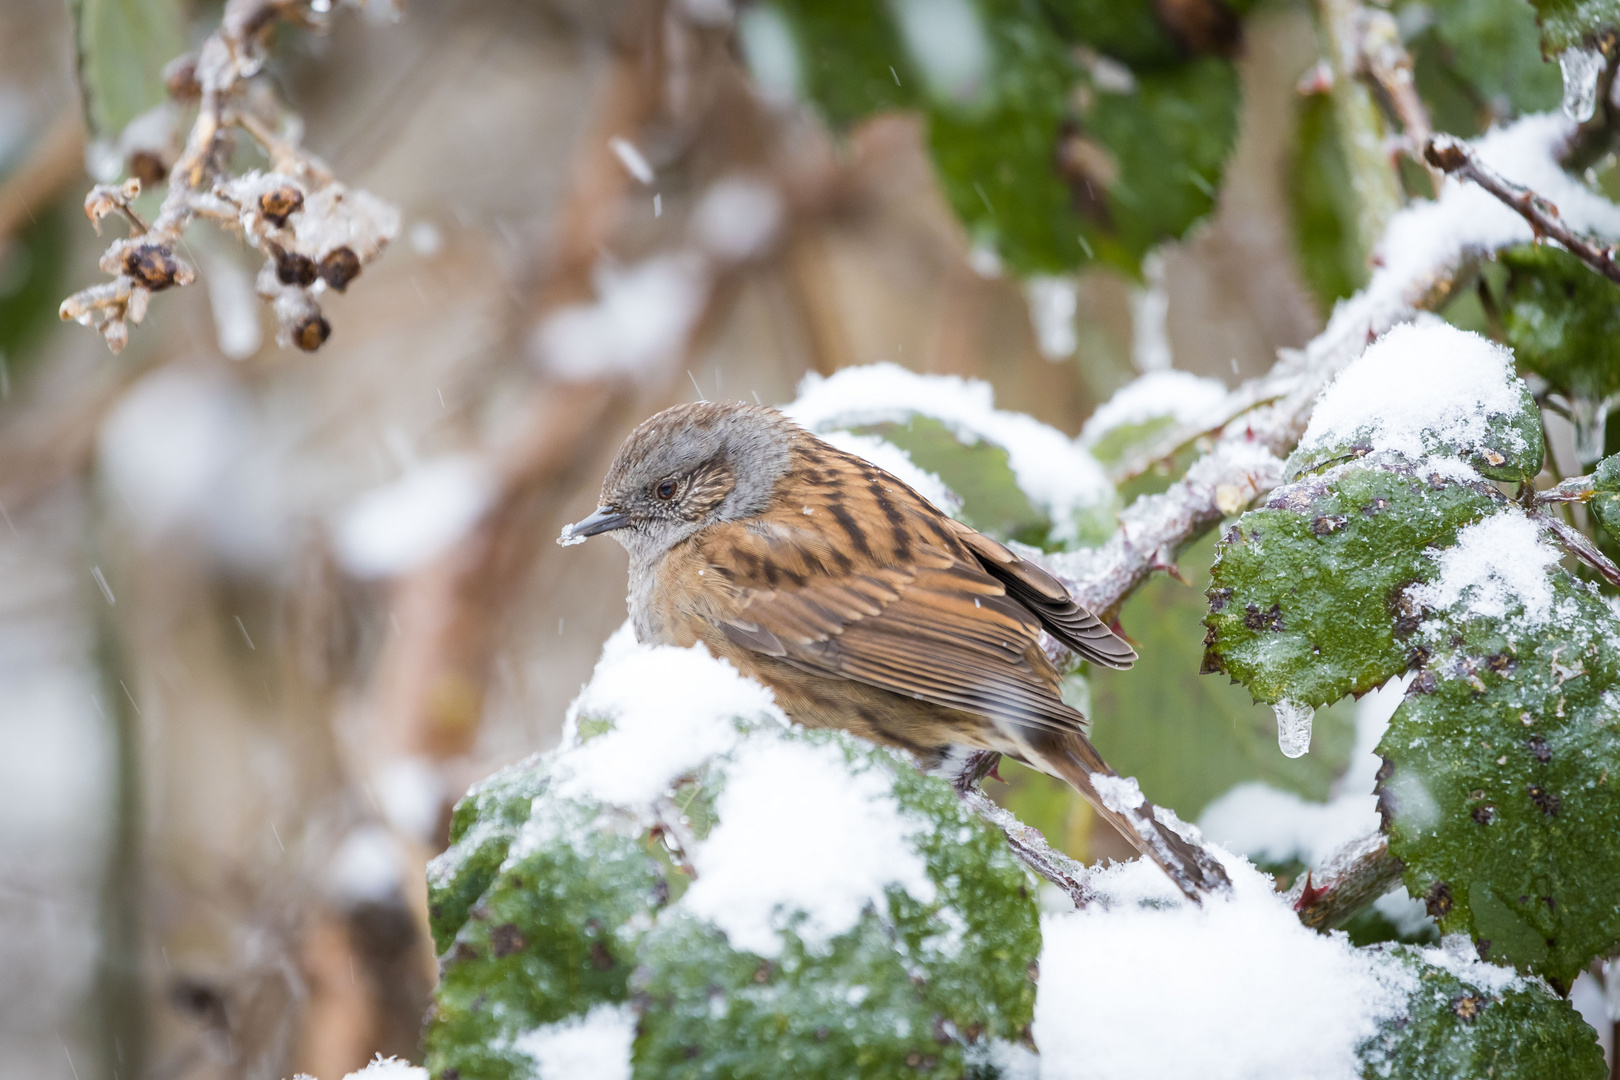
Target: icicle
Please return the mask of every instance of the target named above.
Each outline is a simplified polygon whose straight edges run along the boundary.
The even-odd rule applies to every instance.
[[[1312,706],[1284,699],[1273,706],[1277,722],[1279,750],[1288,758],[1298,758],[1308,752],[1312,735],[1312,725],[1315,711]]]
[[[1563,78],[1563,113],[1577,122],[1585,122],[1593,117],[1595,110],[1597,83],[1604,64],[1604,58],[1598,50],[1571,47],[1559,54],[1559,63]]]
[[[1584,465],[1592,465],[1604,457],[1607,418],[1611,409],[1616,403],[1616,397],[1611,397],[1598,401],[1583,397],[1577,397],[1570,401],[1570,413],[1574,428],[1575,447],[1578,459]]]

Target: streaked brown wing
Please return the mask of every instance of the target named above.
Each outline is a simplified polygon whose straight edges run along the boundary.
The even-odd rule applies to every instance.
[[[1057,675],[1039,646],[1040,623],[975,562],[965,562],[932,546],[914,546],[909,566],[864,567],[845,574],[788,575],[777,568],[775,588],[740,579],[728,609],[709,618],[735,645],[777,658],[812,674],[849,679],[946,707],[988,716],[1009,725],[1075,732],[1082,719],[1060,700]],[[762,566],[773,565],[769,552],[761,552]]]
[[[1061,583],[1036,564],[1019,556],[1005,546],[959,522],[947,519],[959,538],[978,559],[987,572],[1005,585],[1010,596],[1031,610],[1049,633],[1081,657],[1112,668],[1127,669],[1138,659],[1135,650],[1092,613],[1077,603]]]

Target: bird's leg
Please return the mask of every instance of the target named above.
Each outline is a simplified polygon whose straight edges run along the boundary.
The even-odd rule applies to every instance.
[[[980,750],[969,753],[964,759],[952,781],[959,794],[965,795],[969,790],[976,788],[985,777],[995,775],[1001,756],[997,751]]]

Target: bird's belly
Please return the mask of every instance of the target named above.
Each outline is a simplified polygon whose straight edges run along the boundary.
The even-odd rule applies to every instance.
[[[987,718],[904,696],[859,682],[810,674],[781,660],[733,648],[721,653],[739,669],[773,689],[777,702],[792,720],[806,727],[842,729],[869,740],[912,752],[926,768],[934,766],[953,747],[1003,750],[995,736],[995,725]]]

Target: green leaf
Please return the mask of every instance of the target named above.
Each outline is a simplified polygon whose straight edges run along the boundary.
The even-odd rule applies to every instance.
[[[1558,66],[1545,63],[1537,42],[1534,10],[1521,0],[1410,0],[1400,5],[1398,13],[1424,28],[1407,42],[1414,59],[1414,81],[1420,95],[1429,106],[1435,127],[1467,138],[1481,133],[1492,123],[1517,115],[1559,107],[1562,83]]]
[[[1178,237],[1210,211],[1235,136],[1240,93],[1235,71],[1227,61],[1207,56],[1176,67],[1137,74],[1135,90],[1125,93],[1093,91],[1082,95],[1078,112],[1066,115],[1058,72],[1051,71],[1042,92],[1022,94],[985,116],[960,116],[936,109],[931,116],[930,143],[947,197],[974,237],[993,246],[1020,272],[1061,273],[1096,258],[1136,275],[1143,255],[1160,242]]]
[[[1295,245],[1302,273],[1321,311],[1330,312],[1337,301],[1352,294],[1368,279],[1366,252],[1361,250],[1356,227],[1357,203],[1350,170],[1341,148],[1339,128],[1332,99],[1328,94],[1315,94],[1302,98],[1298,104],[1289,195]]]
[[[1552,388],[1570,398],[1582,398],[1596,402],[1620,392],[1620,289],[1591,271],[1573,255],[1549,245],[1524,245],[1504,251],[1498,258],[1509,271],[1501,303],[1503,329],[1522,369],[1542,376]]]
[[[1593,46],[1602,30],[1620,27],[1620,0],[1530,0],[1540,27],[1541,48],[1544,55],[1552,58],[1566,49]]]
[[[901,805],[937,823],[916,838],[938,896],[926,904],[892,888],[885,919],[872,913],[827,947],[811,951],[789,930],[782,955],[769,961],[733,949],[716,930],[690,917],[661,917],[642,950],[637,992],[648,1001],[636,1046],[637,1076],[771,1078],[782,1076],[960,1077],[974,1061],[974,1048],[958,1033],[973,1032],[977,1039],[1016,1040],[1032,1016],[1035,992],[1032,963],[1039,954],[1040,936],[1030,876],[1012,857],[1000,833],[967,808],[947,784],[903,766],[894,772],[894,791]],[[878,762],[884,755],[840,734],[835,737],[853,762]],[[940,921],[943,908],[960,916],[960,926]]]
[[[429,869],[429,905],[430,925],[438,953],[444,953],[467,922],[468,912],[493,881],[519,828],[528,820],[533,799],[546,790],[550,776],[541,759],[535,758],[504,770],[474,786],[456,806],[452,817],[449,849],[434,860]]]
[[[1232,63],[1216,56],[1191,57],[1157,22],[1154,6],[1141,0],[1124,5],[1007,0],[962,0],[955,36],[947,42],[939,20],[950,12],[921,13],[915,4],[857,5],[782,0],[762,10],[790,29],[801,88],[830,122],[843,127],[881,108],[923,107],[929,118],[929,146],[947,198],[976,241],[991,247],[1022,273],[1064,273],[1098,258],[1136,275],[1142,255],[1163,240],[1177,238],[1211,209],[1236,132],[1240,88]],[[1095,78],[1096,67],[1077,62],[1076,45],[1116,50],[1135,70],[1110,59],[1112,78]]]
[[[1366,1080],[1431,1080],[1438,1077],[1488,1077],[1492,1080],[1600,1080],[1608,1074],[1594,1031],[1568,1003],[1533,983],[1520,983],[1493,994],[1461,979],[1446,966],[1426,961],[1423,950],[1402,946],[1379,950],[1408,967],[1419,982],[1408,1001],[1408,1015],[1388,1023],[1360,1051]]]
[[[529,835],[523,856],[503,862],[473,907],[443,959],[433,1014],[426,1033],[427,1063],[432,1075],[440,1076],[453,1069],[458,1075],[496,1080],[528,1080],[533,1063],[513,1045],[513,1036],[588,1010],[592,1005],[625,1001],[637,959],[638,927],[668,895],[661,873],[640,838],[599,827],[602,807],[558,799],[541,801],[523,827]]]
[[[1601,597],[1559,569],[1551,573],[1553,623],[1528,631],[1510,617],[1495,618],[1461,607],[1432,614],[1438,628],[1424,633],[1425,648],[1416,678],[1378,750],[1387,762],[1380,774],[1380,803],[1392,853],[1404,861],[1407,891],[1425,899],[1443,931],[1471,933],[1484,957],[1545,975],[1564,988],[1593,957],[1606,954],[1620,939],[1620,847],[1612,841],[1620,812],[1620,619]]]
[[[857,0],[777,0],[761,7],[778,12],[789,28],[797,46],[803,92],[815,102],[830,123],[842,127],[885,109],[917,106],[922,100],[921,81],[913,68],[885,6]]]
[[[1425,548],[1451,545],[1458,530],[1500,507],[1503,497],[1488,485],[1469,485],[1400,468],[1353,462],[1274,490],[1263,508],[1247,512],[1223,535],[1212,574],[1205,671],[1226,671],[1258,700],[1271,703],[1286,699],[1316,706],[1376,688],[1408,667],[1415,644],[1406,639],[1415,626],[1401,599],[1406,587],[1435,573]]]
[[[857,433],[875,435],[905,451],[916,466],[940,477],[950,491],[963,501],[958,518],[977,530],[1000,539],[1013,539],[1039,546],[1044,544],[1053,525],[1045,513],[1035,507],[1021,490],[1010,467],[1008,451],[987,441],[965,444],[939,420],[915,414],[904,424],[883,424],[857,429]]]
[[[1519,398],[1510,413],[1490,413],[1486,436],[1477,442],[1464,442],[1450,436],[1443,430],[1425,429],[1422,439],[1423,450],[1430,455],[1460,458],[1486,478],[1508,481],[1524,481],[1536,476],[1542,465],[1545,443],[1539,407],[1524,381],[1510,376],[1517,389]],[[1380,418],[1374,415],[1342,440],[1302,442],[1286,462],[1286,473],[1292,480],[1365,454],[1375,443]]]
[[[660,856],[661,844],[625,810],[558,795],[549,783],[552,757],[534,758],[483,783],[456,808],[450,849],[430,870],[433,929],[442,949],[440,981],[425,1040],[432,1075],[527,1080],[534,1064],[514,1041],[534,1028],[580,1015],[601,1003],[628,1003],[639,1016],[634,1058],[636,1077],[774,1077],[784,1075],[908,1077],[998,1076],[985,1053],[991,1041],[1018,1041],[1032,1019],[1040,935],[1033,879],[1011,853],[1002,834],[972,811],[946,782],[843,732],[795,730],[754,734],[836,748],[855,771],[879,770],[903,812],[927,822],[912,838],[935,893],[926,901],[891,887],[885,911],[868,908],[853,929],[811,948],[789,924],[780,955],[768,960],[740,949],[677,903],[682,877]],[[725,761],[718,758],[694,779],[705,799],[725,784]],[[692,815],[694,826],[713,815],[709,807]]]
[[[74,25],[78,77],[89,131],[95,136],[114,140],[131,120],[166,100],[163,71],[167,63],[186,51],[188,42],[183,10],[178,0],[71,0],[70,7]]]
[[[1611,536],[1620,537],[1620,455],[1613,455],[1600,462],[1592,475],[1594,494],[1588,505],[1591,510]]]
[[[1213,536],[1185,550],[1177,561],[1194,576],[1191,587],[1160,574],[1152,578],[1125,603],[1120,621],[1141,655],[1133,670],[1122,672],[1094,668],[1090,675],[1092,739],[1106,760],[1124,774],[1136,777],[1151,801],[1172,808],[1187,821],[1196,820],[1208,803],[1242,782],[1258,780],[1315,800],[1327,800],[1332,779],[1346,766],[1354,736],[1352,710],[1326,710],[1317,717],[1311,754],[1291,761],[1277,752],[1275,720],[1270,709],[1254,704],[1246,692],[1221,680],[1200,677],[1200,621],[1204,613],[1203,593],[1210,580],[1204,568],[1213,561]]]

